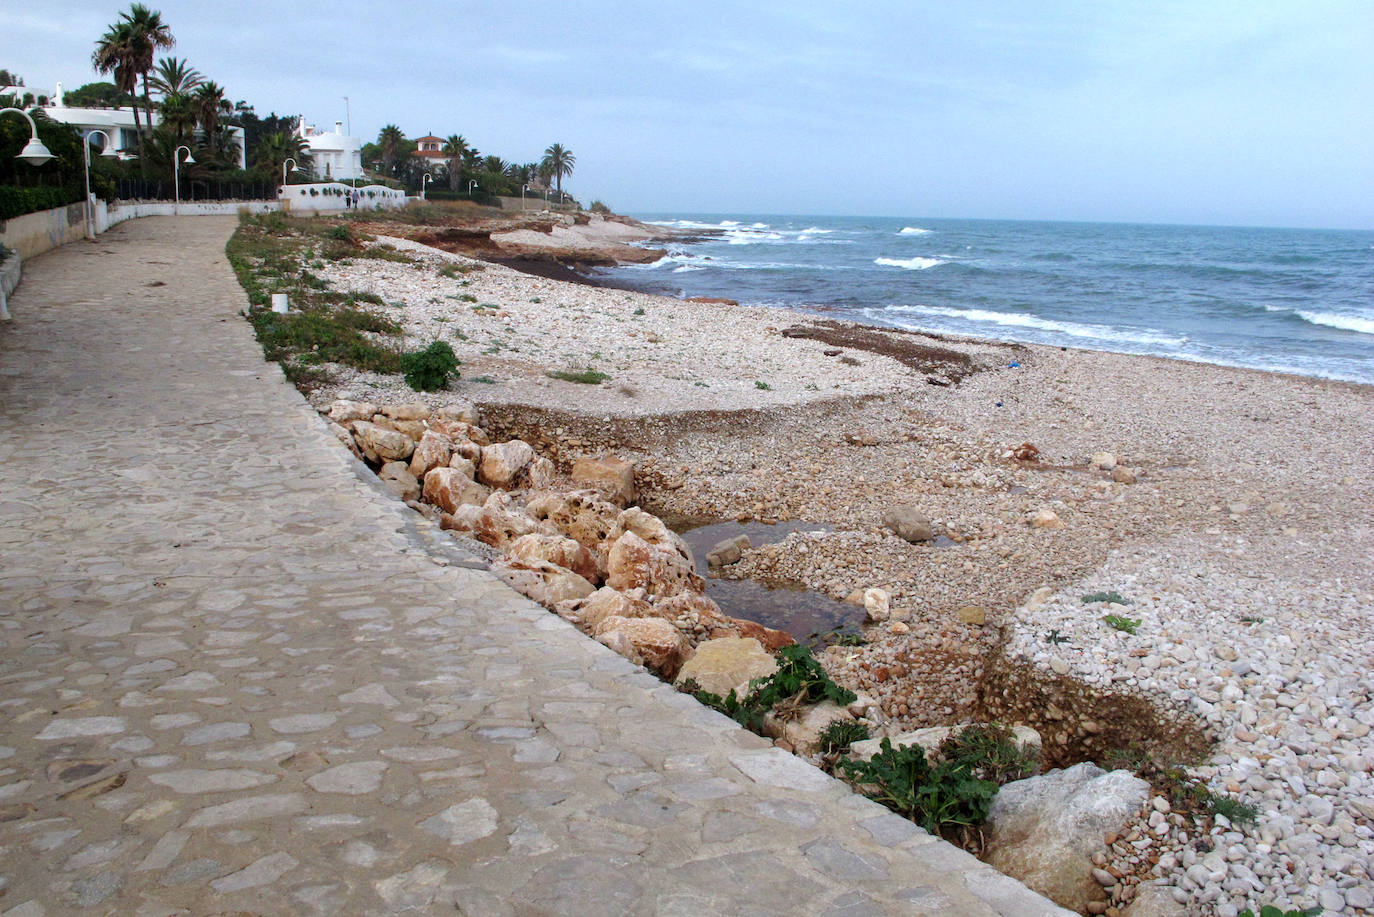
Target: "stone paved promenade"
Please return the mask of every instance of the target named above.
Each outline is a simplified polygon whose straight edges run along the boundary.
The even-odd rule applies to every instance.
[[[247,306],[222,253],[233,218],[142,218],[27,263],[0,349],[0,914],[189,914],[824,914],[1039,915],[1065,912],[665,686],[505,587],[374,484],[260,352],[239,312]]]

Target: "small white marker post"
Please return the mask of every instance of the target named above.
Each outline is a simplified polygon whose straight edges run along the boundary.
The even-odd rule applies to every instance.
[[[286,293],[271,293],[272,309],[275,313],[283,314],[287,314],[289,311],[288,297]]]

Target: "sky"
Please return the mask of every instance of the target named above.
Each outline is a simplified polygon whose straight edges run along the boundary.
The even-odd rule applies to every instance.
[[[462,134],[483,153],[527,163],[556,141],[575,152],[577,165],[564,187],[586,203],[599,198],[620,212],[806,214],[1101,221],[1374,229],[1374,6],[1369,0],[1078,2],[810,2],[806,0],[659,4],[616,0],[303,4],[241,0],[231,3],[148,0],[172,28],[179,56],[261,113],[300,114],[323,126],[348,116],[354,133],[371,140],[385,123],[397,123],[409,136]],[[0,64],[42,90],[94,81],[89,52],[127,3],[48,0],[0,8]]]

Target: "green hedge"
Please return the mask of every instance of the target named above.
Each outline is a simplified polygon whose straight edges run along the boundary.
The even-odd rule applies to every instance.
[[[26,214],[55,208],[82,201],[82,190],[71,188],[21,188],[0,186],[0,220],[12,219]]]

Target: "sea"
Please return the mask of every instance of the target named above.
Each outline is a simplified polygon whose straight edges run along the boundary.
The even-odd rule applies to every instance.
[[[903,218],[685,214],[636,214],[637,218],[690,234],[668,245],[669,256],[651,265],[620,266],[604,272],[615,284],[680,297],[719,297],[874,325],[1166,357],[1374,384],[1374,231],[1363,231]]]

